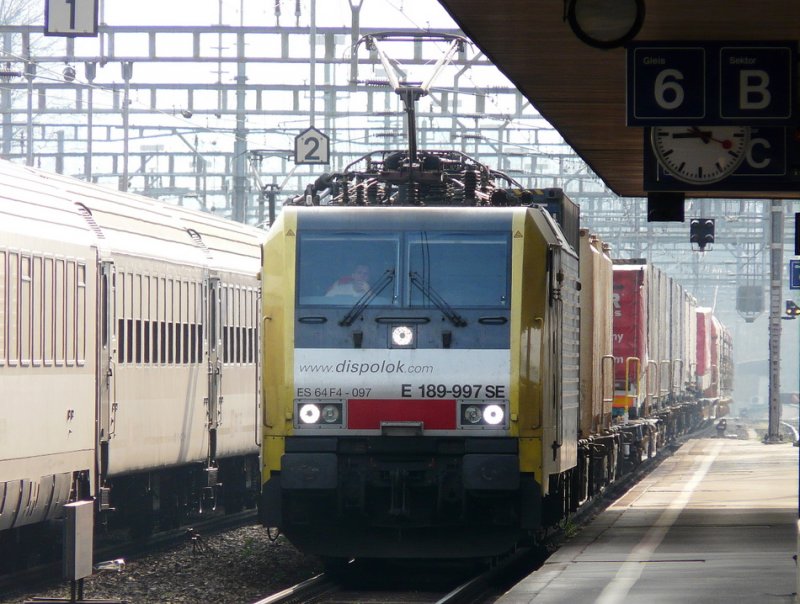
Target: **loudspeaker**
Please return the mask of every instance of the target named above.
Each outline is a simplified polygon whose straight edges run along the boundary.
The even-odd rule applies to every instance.
[[[685,192],[648,192],[648,201],[647,218],[648,222],[684,222],[684,214]]]

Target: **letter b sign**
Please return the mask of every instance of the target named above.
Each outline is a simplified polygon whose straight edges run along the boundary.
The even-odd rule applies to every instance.
[[[764,120],[789,119],[792,113],[793,62],[791,49],[787,47],[722,47],[719,54],[720,64],[720,118],[725,119],[749,119],[756,123]]]

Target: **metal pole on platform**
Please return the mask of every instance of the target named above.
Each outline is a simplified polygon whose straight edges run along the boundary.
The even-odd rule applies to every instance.
[[[26,153],[26,166],[34,166],[34,144],[33,139],[34,135],[33,116],[33,81],[36,75],[36,64],[30,58],[30,50],[28,47],[27,54],[25,76],[27,80],[27,98]]]
[[[783,285],[783,259],[784,209],[782,201],[773,199],[770,203],[770,231],[771,235],[770,244],[770,304],[769,327],[769,412],[768,431],[763,441],[768,444],[782,442],[781,427],[780,373],[781,304]]]
[[[246,72],[245,39],[244,33],[240,32],[237,36],[237,75],[235,79],[236,83],[236,123],[234,149],[234,161],[232,219],[238,222],[247,222],[247,188],[247,141],[248,131],[246,127]]]
[[[88,61],[85,65],[85,75],[88,82],[87,92],[88,98],[87,103],[87,141],[86,155],[84,159],[84,177],[87,182],[92,182],[93,178],[93,132],[93,99],[94,81],[96,77],[96,73],[97,63]]]
[[[310,103],[310,125],[313,129],[315,126],[316,102],[315,104],[316,96],[316,0],[311,0],[310,7],[310,56],[309,65],[310,71],[309,75],[310,79],[309,83]]]
[[[122,63],[122,76],[124,81],[122,114],[123,126],[123,166],[119,189],[124,192],[128,191],[129,185],[129,132],[130,110],[130,81],[132,77],[132,67],[133,63],[129,60]]]

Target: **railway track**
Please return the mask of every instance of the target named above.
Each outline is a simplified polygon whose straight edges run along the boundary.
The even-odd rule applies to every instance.
[[[563,529],[552,533],[545,538],[538,549],[522,549],[488,569],[462,571],[461,575],[442,580],[444,574],[438,573],[439,585],[433,585],[428,580],[429,568],[422,567],[423,577],[419,581],[418,568],[407,568],[404,584],[396,585],[402,578],[368,565],[359,568],[359,561],[353,561],[345,573],[340,576],[322,574],[258,601],[252,604],[348,604],[355,602],[374,604],[394,603],[411,604],[484,604],[492,602],[509,588],[541,565],[547,557],[567,536]],[[584,506],[570,518],[571,529],[579,528],[591,521],[593,517],[667,458],[688,439],[710,435],[714,426],[709,422],[707,426],[680,437],[665,447],[657,457],[645,461],[638,467],[621,478],[601,496]]]
[[[412,563],[392,563],[379,564],[374,561],[352,561],[346,569],[335,574],[321,574],[252,604],[348,604],[355,602],[374,604],[480,604],[491,602],[523,574],[542,562],[546,555],[540,550],[523,549],[489,568],[452,563],[447,565],[430,561],[416,561]]]
[[[233,514],[220,513],[177,528],[158,532],[146,538],[134,539],[115,537],[105,543],[102,537],[98,538],[99,544],[94,548],[93,559],[96,570],[119,569],[126,561],[140,558],[154,552],[190,541],[193,548],[203,549],[204,545],[204,537],[249,524],[255,522],[257,514],[256,510],[247,510]],[[60,558],[55,560],[0,575],[0,592],[27,586],[34,586],[61,576],[62,564]]]
[[[256,604],[340,604],[356,602],[375,604],[389,603],[416,604],[429,604],[433,602],[441,604],[451,604],[484,601],[473,599],[465,599],[465,594],[470,591],[478,578],[465,582],[449,592],[445,590],[388,588],[384,589],[357,589],[344,587],[335,580],[324,575],[320,575],[305,582],[257,602]]]

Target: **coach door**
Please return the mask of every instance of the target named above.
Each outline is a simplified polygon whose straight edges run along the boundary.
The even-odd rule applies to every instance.
[[[222,364],[220,356],[221,352],[221,324],[222,316],[220,279],[216,277],[209,277],[207,283],[207,322],[208,344],[208,396],[206,400],[207,422],[209,443],[207,464],[209,468],[216,467],[217,441],[217,430],[221,422],[222,406]]]
[[[98,315],[99,323],[97,333],[99,358],[98,363],[97,395],[98,403],[98,461],[99,474],[98,479],[100,499],[100,509],[108,509],[108,490],[102,486],[108,471],[109,441],[114,435],[114,414],[116,409],[115,390],[115,363],[116,335],[115,300],[116,273],[113,261],[101,261],[100,266],[98,300]]]

